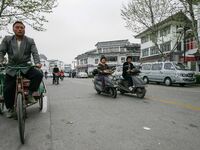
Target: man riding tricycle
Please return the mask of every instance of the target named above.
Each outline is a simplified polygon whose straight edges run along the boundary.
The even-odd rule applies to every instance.
[[[24,143],[24,133],[26,113],[26,107],[36,103],[39,101],[40,103],[40,110],[42,107],[42,102],[43,94],[45,91],[45,87],[42,81],[43,75],[41,71],[36,68],[41,68],[40,58],[34,41],[32,38],[25,36],[25,26],[21,21],[16,21],[13,25],[13,30],[16,35],[10,36],[6,36],[2,41],[0,48],[0,61],[1,67],[4,60],[4,56],[8,53],[8,62],[5,68],[5,75],[2,79],[1,86],[1,104],[5,103],[7,109],[6,116],[9,118],[17,116],[19,128],[20,138],[22,143]],[[30,65],[31,59],[31,54],[35,63],[34,67]]]

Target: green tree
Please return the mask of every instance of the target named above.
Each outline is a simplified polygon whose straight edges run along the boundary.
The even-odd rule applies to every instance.
[[[48,21],[45,17],[45,14],[50,13],[51,13],[53,8],[57,6],[57,0],[0,0],[0,30],[7,30],[7,25],[11,24],[17,20],[20,20],[31,26],[34,29],[38,31],[42,31],[45,30],[44,25],[45,22],[49,22]]]
[[[197,40],[198,51],[196,52],[200,53],[200,41],[199,37],[200,35],[198,35],[198,25],[196,21],[198,16],[195,16],[195,12],[198,8],[199,10],[200,8],[196,7],[199,5],[200,5],[200,0],[178,0],[182,3],[184,10],[185,13],[187,13],[185,14],[189,16],[192,22],[192,26],[191,28],[193,32],[196,42]]]

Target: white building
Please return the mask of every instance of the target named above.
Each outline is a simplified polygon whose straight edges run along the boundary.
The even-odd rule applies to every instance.
[[[41,68],[44,73],[46,71],[49,72],[49,63],[46,56],[42,54],[40,54],[40,61],[42,65],[42,68]]]
[[[192,35],[188,33],[187,35],[187,31],[189,31],[191,25],[191,21],[190,20],[184,13],[180,12],[178,12],[178,13],[169,17],[156,25],[158,28],[156,37],[158,38],[157,43],[158,44],[161,51],[165,54],[170,53],[169,57],[166,59],[174,61],[180,61],[186,63],[190,68],[194,70],[198,69],[198,64],[196,58],[191,54],[194,54],[197,50],[197,45],[195,40],[194,39],[193,35]],[[141,62],[145,62],[160,61],[162,60],[160,53],[156,48],[154,43],[152,42],[152,38],[155,38],[155,34],[154,36],[149,28],[141,33],[135,36],[136,38],[140,38],[141,40],[141,49],[140,58]],[[177,41],[178,37],[182,37],[180,41]],[[182,27],[183,31],[179,31]]]
[[[108,65],[113,66],[118,66],[122,65],[125,61],[127,56],[132,56],[134,62],[138,62],[139,61],[140,51],[140,45],[138,44],[132,44],[127,40],[116,40],[118,41],[113,41],[99,42],[95,45],[96,47],[96,49],[92,50],[77,56],[75,59],[77,60],[77,64],[76,68],[77,72],[86,72],[90,74],[97,66],[99,62],[101,57],[104,56],[106,57],[108,61]]]

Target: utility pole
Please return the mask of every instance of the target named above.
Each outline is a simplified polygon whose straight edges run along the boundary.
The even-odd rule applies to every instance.
[[[184,27],[183,30],[183,39],[184,47],[183,45],[184,51],[184,61],[183,61],[185,65],[186,63],[186,27]]]
[[[198,13],[197,20],[197,26],[198,30],[197,28],[198,32],[198,38],[200,42],[200,1],[198,4],[197,10],[198,8],[197,13]],[[200,49],[198,49],[198,50],[200,54]]]

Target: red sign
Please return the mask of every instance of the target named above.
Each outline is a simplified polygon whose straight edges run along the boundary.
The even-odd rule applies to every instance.
[[[185,57],[185,61],[197,61],[195,57]],[[184,60],[184,57],[181,57],[181,60]]]

